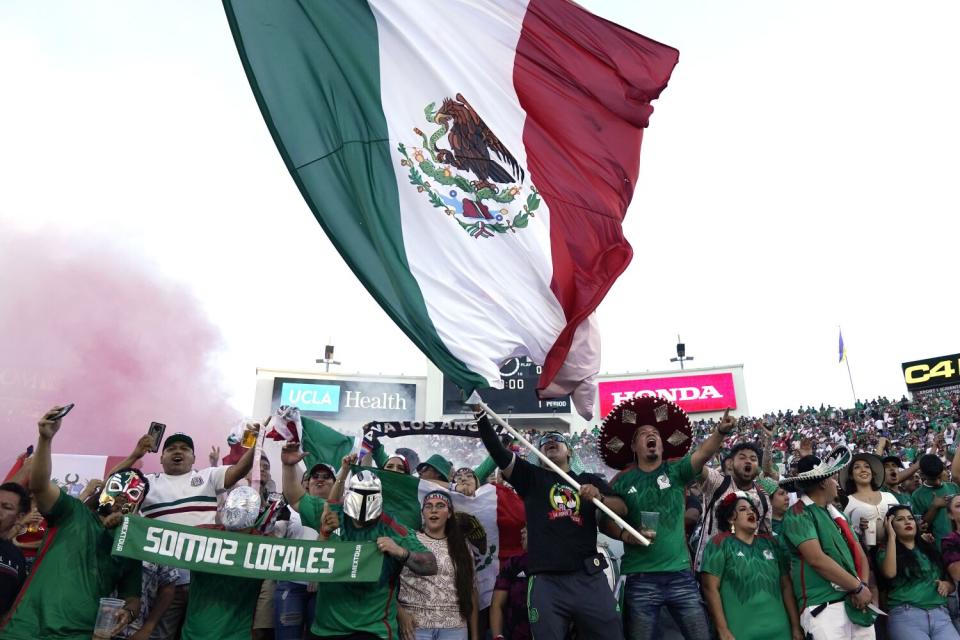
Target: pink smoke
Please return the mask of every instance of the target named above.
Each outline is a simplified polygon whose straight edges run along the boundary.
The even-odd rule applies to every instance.
[[[27,234],[7,229],[0,231],[0,472],[5,473],[19,453],[36,441],[38,419],[51,405],[76,403],[53,444],[55,453],[127,455],[153,420],[167,424],[167,435],[181,430],[194,437],[198,468],[207,466],[207,455],[213,443],[226,452],[225,435],[241,416],[227,404],[227,393],[210,360],[221,346],[221,337],[188,289],[151,272],[143,261],[102,241],[46,234]],[[159,470],[159,455],[148,454],[143,462],[146,470]]]

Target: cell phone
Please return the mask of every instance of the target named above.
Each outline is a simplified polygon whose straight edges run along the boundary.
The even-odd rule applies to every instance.
[[[151,452],[158,452],[166,428],[165,424],[157,422],[151,422],[147,435],[151,436],[154,440],[154,443]]]
[[[63,406],[59,411],[49,418],[52,421],[60,420],[66,416],[74,407],[74,403],[70,403],[70,404]]]

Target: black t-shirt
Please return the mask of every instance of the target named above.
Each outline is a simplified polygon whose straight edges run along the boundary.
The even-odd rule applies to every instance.
[[[7,613],[15,601],[26,578],[26,561],[20,549],[8,540],[0,540],[0,619]]]
[[[703,507],[702,500],[702,496],[698,495],[691,495],[686,496],[685,505],[686,510],[694,509],[702,516]],[[690,525],[685,527],[685,533],[688,538],[692,534],[698,523],[696,521]]]
[[[510,475],[509,481],[523,499],[526,509],[528,536],[529,574],[583,570],[586,559],[597,556],[597,529],[596,508],[592,501],[583,500],[578,493],[555,472],[531,464],[518,458]],[[604,479],[592,474],[584,473],[577,475],[570,473],[571,477],[581,484],[593,484],[603,495],[613,495],[613,491]]]

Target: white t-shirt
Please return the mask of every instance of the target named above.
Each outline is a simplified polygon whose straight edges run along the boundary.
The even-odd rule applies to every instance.
[[[848,497],[848,504],[844,510],[844,514],[850,524],[852,530],[861,535],[860,518],[867,518],[874,521],[876,531],[875,535],[882,535],[883,521],[889,509],[900,503],[892,493],[881,491],[881,502],[876,505],[864,502],[852,495]],[[866,540],[871,543],[876,544],[876,540]]]
[[[704,511],[701,516],[701,529],[699,542],[694,560],[695,571],[699,572],[704,550],[707,544],[720,530],[719,525],[715,520],[715,510],[725,496],[739,490],[732,478],[723,494],[717,494],[726,476],[715,467],[705,467],[706,475],[702,483],[702,502]],[[765,522],[759,523],[761,533],[772,533],[772,510],[769,505],[770,498],[764,492],[764,500],[760,499],[758,484],[755,481],[747,492]],[[767,510],[764,518],[763,501],[767,502]]]
[[[170,475],[162,473],[148,475],[149,490],[140,510],[142,516],[162,521],[191,526],[207,526],[216,524],[217,498],[225,489],[224,485],[227,467],[210,467],[200,470],[193,470],[185,474],[177,475]]]

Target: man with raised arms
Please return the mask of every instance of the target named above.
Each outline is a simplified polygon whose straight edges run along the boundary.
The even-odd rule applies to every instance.
[[[113,530],[126,515],[134,514],[148,493],[149,484],[140,472],[132,468],[120,469],[107,478],[95,512],[51,482],[51,448],[53,439],[61,427],[61,407],[55,407],[46,413],[38,423],[39,436],[31,467],[30,482],[38,510],[45,516],[50,526],[26,586],[14,607],[8,624],[0,632],[0,637],[9,640],[34,640],[40,638],[55,638],[69,640],[88,640],[92,636],[98,612],[98,601],[115,591],[126,602],[119,613],[119,624],[113,633],[118,633],[140,614],[141,566],[139,562],[112,556]]]

